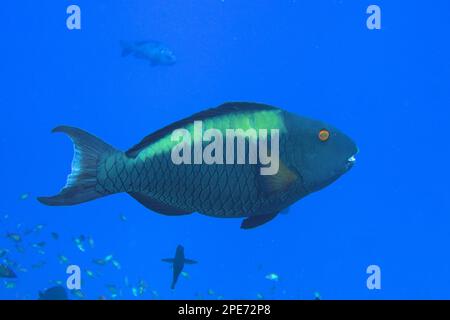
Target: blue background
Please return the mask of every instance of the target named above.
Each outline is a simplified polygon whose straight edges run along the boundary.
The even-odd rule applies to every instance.
[[[150,288],[140,299],[156,298],[150,291],[155,289],[161,299],[226,299],[257,298],[257,293],[268,299],[313,299],[316,291],[325,299],[413,299],[450,298],[450,260],[448,246],[450,239],[449,167],[450,73],[450,5],[448,1],[353,1],[235,0],[31,1],[3,1],[0,5],[0,231],[0,248],[11,249],[10,258],[29,269],[18,273],[16,289],[7,289],[0,281],[0,299],[32,299],[53,280],[66,280],[65,265],[58,263],[57,254],[65,254],[73,264],[102,273],[96,280],[83,276],[83,293],[91,300],[109,294],[105,284],[116,284],[122,291],[120,298],[136,299],[124,283],[125,275],[133,285],[143,278]],[[50,129],[63,123],[90,131],[123,151],[154,130],[193,113],[228,101],[255,101],[275,105],[292,112],[324,120],[340,128],[357,142],[360,150],[355,167],[333,185],[296,203],[288,213],[257,229],[246,231],[239,229],[240,220],[215,219],[196,214],[182,217],[166,217],[147,210],[124,193],[74,207],[47,207],[37,203],[35,196],[56,194],[68,175],[73,151],[70,141],[62,135],[50,135]],[[146,61],[120,57],[119,40],[159,40],[167,44],[179,58],[176,65],[169,67],[151,67]],[[171,268],[159,260],[173,255],[177,244],[184,244],[187,258],[199,260],[199,264],[185,267],[191,278],[180,278],[176,290],[170,290]],[[24,237],[25,254],[17,253],[5,233],[22,231],[45,223],[43,232]],[[66,6],[75,3],[81,7],[82,31],[66,29]],[[373,264],[381,266],[383,289],[370,291],[366,286],[366,267]],[[382,30],[368,30],[366,9],[369,4],[378,4],[382,11]],[[82,254],[71,239],[82,234],[94,237],[96,247]],[[112,254],[123,265],[121,270],[93,265],[90,260]],[[47,240],[46,255],[39,255],[30,243]],[[48,264],[40,270],[31,270],[30,265],[43,259]],[[268,273],[279,274],[279,282],[265,279]],[[59,232],[60,240],[51,240],[51,231]],[[22,193],[30,193],[30,199],[19,200]],[[120,213],[128,217],[126,223],[119,219]]]

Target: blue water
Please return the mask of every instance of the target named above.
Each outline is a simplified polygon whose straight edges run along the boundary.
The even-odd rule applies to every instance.
[[[0,279],[0,299],[36,299],[38,291],[52,286],[52,281],[67,281],[66,268],[57,258],[60,253],[82,269],[82,291],[87,299],[112,298],[106,284],[118,286],[118,299],[257,299],[314,299],[316,291],[324,299],[419,299],[450,298],[450,211],[449,190],[450,48],[448,40],[450,29],[450,2],[373,1],[217,0],[49,1],[3,1],[0,5],[0,193],[0,249],[10,249],[9,258],[28,270],[16,271],[15,288],[6,288],[4,279]],[[52,128],[63,123],[85,129],[124,151],[148,134],[176,120],[227,101],[258,101],[331,123],[355,139],[360,150],[355,167],[331,186],[294,204],[290,212],[255,230],[240,230],[240,219],[216,219],[196,214],[170,218],[147,210],[124,193],[73,207],[47,207],[35,201],[36,196],[56,194],[69,173],[73,149],[68,137],[49,134]],[[150,40],[164,41],[178,58],[176,65],[152,67],[144,61],[120,56],[119,40]],[[187,257],[200,262],[185,268],[190,277],[180,277],[176,290],[170,290],[171,268],[159,259],[173,256],[177,245],[184,244]],[[81,6],[81,30],[66,29],[66,7],[72,3]],[[381,6],[382,30],[368,30],[366,9],[371,3]],[[381,290],[369,290],[366,285],[368,265],[381,267]],[[82,253],[72,240],[80,235],[91,236],[96,245]],[[21,233],[26,253],[17,252],[11,240],[4,237],[7,232]],[[111,254],[121,267],[93,265],[92,260]],[[135,297],[131,290],[142,278],[149,286],[142,296]],[[44,255],[30,244],[46,240]],[[40,233],[22,234],[39,224],[46,225]],[[100,274],[94,280],[85,275],[86,268]],[[265,279],[270,272],[279,275],[278,282]],[[45,260],[46,266],[32,270],[31,265]],[[50,232],[58,232],[60,240],[51,239]]]

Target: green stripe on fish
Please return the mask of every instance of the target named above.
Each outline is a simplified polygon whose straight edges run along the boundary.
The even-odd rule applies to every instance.
[[[224,136],[226,136],[226,130],[237,130],[239,129],[245,132],[250,129],[253,129],[257,131],[263,129],[269,130],[276,129],[284,132],[285,129],[283,119],[281,114],[281,110],[273,110],[269,111],[263,111],[241,112],[237,114],[231,114],[220,116],[218,116],[202,121],[202,130],[205,131],[211,129],[218,130]],[[142,160],[144,160],[158,154],[169,152],[176,146],[178,142],[172,140],[172,132],[168,132],[165,136],[149,144],[148,146],[141,150],[137,156]],[[196,133],[194,129],[194,123],[190,123],[182,127],[176,129],[185,129],[190,134],[192,143],[197,139],[201,140],[202,136]],[[241,131],[237,131],[238,135]]]

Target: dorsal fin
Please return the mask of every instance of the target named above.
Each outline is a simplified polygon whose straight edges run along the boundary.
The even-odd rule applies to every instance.
[[[228,102],[217,107],[205,110],[192,115],[186,118],[173,123],[147,136],[139,143],[127,151],[126,154],[129,157],[135,158],[139,153],[142,150],[152,143],[172,132],[177,129],[181,128],[188,124],[192,123],[197,120],[198,121],[235,112],[248,111],[255,111],[274,110],[278,108],[269,105],[247,102]]]

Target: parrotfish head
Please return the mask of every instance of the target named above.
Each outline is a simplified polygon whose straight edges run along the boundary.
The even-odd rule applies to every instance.
[[[160,53],[160,60],[162,64],[168,65],[172,65],[176,63],[176,57],[172,51],[167,48],[161,48]]]
[[[352,139],[336,128],[324,122],[307,118],[295,116],[295,118],[289,117],[291,123],[290,128],[293,128],[296,144],[295,155],[296,169],[301,175],[303,185],[308,192],[312,192],[317,191],[329,185],[353,167],[358,149]]]

